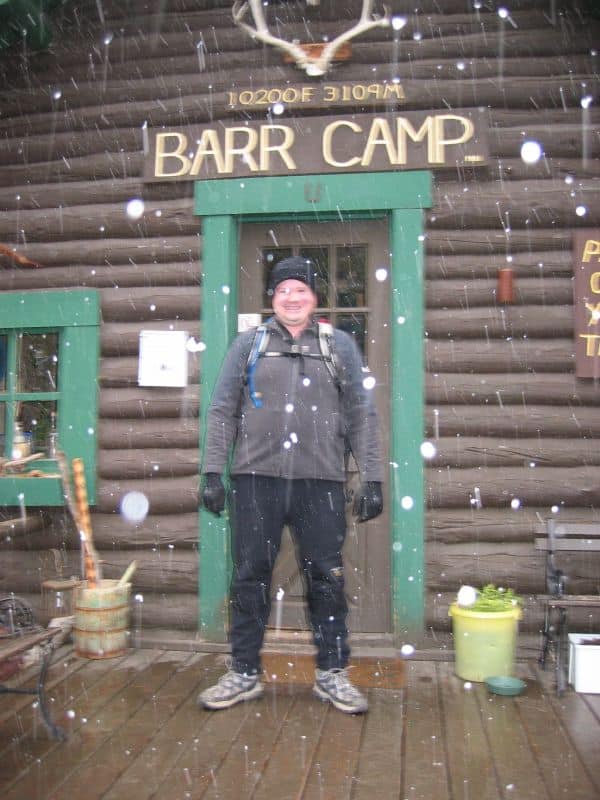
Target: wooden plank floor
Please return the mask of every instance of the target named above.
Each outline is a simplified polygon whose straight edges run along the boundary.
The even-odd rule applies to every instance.
[[[141,649],[107,661],[82,660],[64,647],[55,658],[47,682],[53,718],[68,730],[67,742],[50,741],[30,697],[14,695],[0,696],[0,796],[6,800],[110,800],[170,800],[189,798],[273,800],[470,800],[596,800],[600,795],[600,695],[581,695],[570,690],[559,699],[553,692],[551,671],[539,673],[533,664],[519,663],[519,672],[527,681],[527,691],[518,698],[491,696],[481,684],[468,684],[454,676],[452,662],[408,661],[406,688],[369,688],[370,711],[366,716],[347,716],[314,698],[306,681],[293,685],[269,681],[264,699],[211,713],[196,707],[196,695],[223,672],[224,656]]]

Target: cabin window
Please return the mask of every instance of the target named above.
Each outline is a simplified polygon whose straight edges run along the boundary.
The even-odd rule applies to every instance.
[[[64,452],[67,459],[78,457],[84,461],[89,499],[93,502],[95,495],[95,470],[97,415],[97,378],[99,331],[99,299],[96,291],[73,290],[11,293],[0,294],[0,454],[3,464],[25,458],[20,466],[4,466],[0,472],[0,502],[7,506],[60,505],[63,499],[57,453]]]

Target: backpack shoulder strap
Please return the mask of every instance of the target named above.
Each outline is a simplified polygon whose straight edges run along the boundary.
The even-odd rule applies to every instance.
[[[254,382],[254,374],[259,357],[265,352],[269,342],[270,334],[265,324],[263,324],[256,328],[253,340],[246,363],[245,378],[244,382],[248,387],[251,400],[254,406],[258,408],[262,406],[261,394],[256,390]]]
[[[339,357],[335,347],[334,330],[330,322],[326,320],[318,320],[319,341],[319,345],[322,358],[337,388],[341,389],[341,373]]]

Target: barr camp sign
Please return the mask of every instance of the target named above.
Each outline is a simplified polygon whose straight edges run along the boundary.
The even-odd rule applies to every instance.
[[[152,129],[148,131],[148,149],[145,161],[144,178],[149,181],[193,180],[214,178],[382,171],[484,165],[488,158],[487,140],[482,114],[476,110],[458,110],[444,113],[426,112],[395,113],[316,117],[264,122],[256,121],[223,123],[174,129]]]

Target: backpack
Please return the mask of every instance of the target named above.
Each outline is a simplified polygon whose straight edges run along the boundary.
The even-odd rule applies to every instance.
[[[262,408],[262,400],[261,393],[256,390],[254,379],[258,359],[262,357],[278,357],[283,356],[294,357],[300,354],[297,344],[292,346],[291,352],[268,351],[270,333],[266,325],[262,324],[256,328],[255,334],[249,353],[246,365],[245,378],[245,383],[248,387],[251,401],[256,408]],[[320,354],[302,353],[303,357],[310,358],[317,358],[323,360],[337,388],[341,390],[340,369],[339,358],[335,350],[334,333],[333,325],[325,320],[318,320],[318,337]]]

